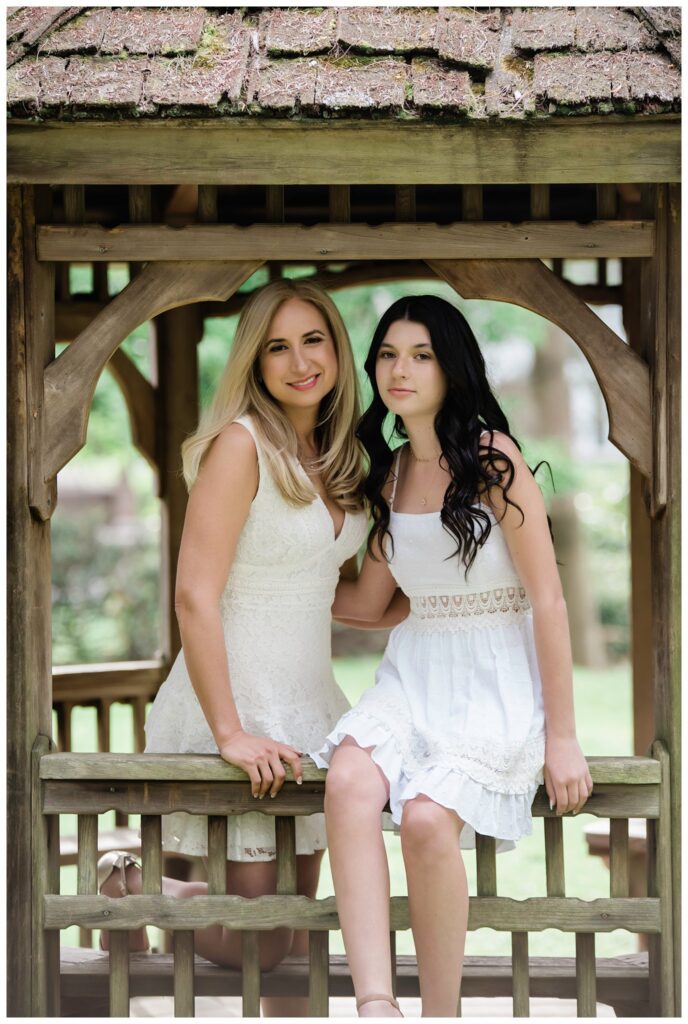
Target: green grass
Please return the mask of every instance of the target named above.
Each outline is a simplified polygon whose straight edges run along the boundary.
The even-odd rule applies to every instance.
[[[623,664],[603,671],[575,669],[574,690],[578,736],[585,755],[632,755],[632,700],[630,666]],[[543,820],[534,818],[532,835],[520,841],[516,849],[497,856],[498,893],[517,899],[546,895],[543,829]],[[609,873],[600,858],[588,856],[584,835],[585,825],[594,819],[583,813],[577,817],[564,819],[566,894],[588,900],[609,895]],[[334,660],[336,679],[353,704],[372,683],[378,659],[376,655]],[[550,930],[530,935],[530,955],[575,955],[575,935]],[[466,951],[470,955],[510,955],[510,937],[484,928],[468,934]],[[73,711],[73,750],[83,752],[94,751],[96,747],[96,709],[78,708]],[[133,751],[131,708],[115,704],[112,708],[112,750],[120,752]],[[385,839],[389,859],[392,895],[405,895],[405,875],[398,836],[386,832]],[[635,937],[623,930],[597,936],[596,948],[597,956],[610,956],[636,951]],[[475,854],[471,851],[463,851],[470,894],[476,894]],[[76,867],[61,870],[61,892],[66,894],[76,893]],[[318,896],[322,897],[334,893],[327,855],[324,860]],[[398,934],[398,952],[413,953],[411,932]],[[61,816],[61,831],[65,834],[75,834],[76,817]],[[62,932],[62,944],[78,945],[78,935],[75,927]],[[343,952],[340,933],[332,933],[331,945],[332,952]],[[102,829],[115,826],[113,812],[99,817]],[[131,827],[138,827],[138,817],[130,816]]]

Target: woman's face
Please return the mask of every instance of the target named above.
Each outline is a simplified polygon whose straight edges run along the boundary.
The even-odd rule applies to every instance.
[[[336,384],[338,364],[334,341],[325,318],[313,304],[295,297],[285,301],[273,316],[259,360],[260,371],[264,384],[271,396],[285,408],[303,409],[317,406]]]
[[[378,350],[376,361],[376,380],[381,399],[390,410],[404,419],[411,417],[435,415],[442,405],[447,391],[446,378],[433,351],[429,330],[422,324],[406,320],[398,320],[390,326]]]

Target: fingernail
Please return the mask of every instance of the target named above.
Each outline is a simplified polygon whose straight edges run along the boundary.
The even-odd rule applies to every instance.
[[[297,785],[302,785],[303,780],[300,778],[295,781],[297,781]]]
[[[550,810],[553,810],[554,806],[553,802],[550,802],[549,805]]]
[[[270,795],[273,799],[275,798],[277,794],[275,793],[271,793]]]

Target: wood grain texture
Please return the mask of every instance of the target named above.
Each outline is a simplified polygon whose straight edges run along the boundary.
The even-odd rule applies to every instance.
[[[228,820],[226,815],[209,815],[208,820],[208,862],[207,867],[208,889],[209,895],[226,895],[227,881],[227,852]]]
[[[310,1017],[323,1018],[329,1018],[329,934],[326,930],[321,932],[311,931],[309,935],[309,985],[308,1012]]]
[[[98,858],[98,819],[96,815],[83,814],[78,816],[78,851],[77,874],[77,892],[81,895],[89,895],[97,893],[96,863]]]
[[[95,695],[116,700],[143,695],[152,697],[169,672],[169,665],[165,662],[151,660],[147,661],[104,663],[87,665],[55,666],[52,670],[53,694],[55,701],[71,701],[76,704],[95,699]]]
[[[194,931],[176,931],[174,936],[174,1017],[195,1017],[194,978]]]
[[[248,930],[243,933],[242,940],[242,968],[241,972],[242,984],[242,1018],[260,1018],[261,973],[259,963],[259,936],[257,931]]]
[[[662,1017],[676,1016],[676,965],[674,953],[674,918],[680,915],[680,903],[676,903],[672,887],[672,858],[679,858],[679,851],[672,848],[672,836],[671,819],[672,809],[670,760],[666,745],[659,739],[653,744],[652,752],[662,766],[663,778],[660,815],[656,823],[648,826],[648,845],[654,841],[653,865],[656,877],[648,891],[660,898],[661,924],[661,936],[653,938],[650,950],[650,961],[658,957],[657,971],[651,969],[651,986],[655,977],[659,990],[650,994]]]
[[[49,896],[44,897],[45,927],[62,928],[75,924],[91,927],[101,926],[106,912],[109,929],[134,929],[150,924],[160,928],[174,930],[206,927],[215,923],[235,929],[262,931],[280,927],[332,930],[339,927],[334,896],[315,901],[303,896],[263,896],[248,900],[238,896],[197,896],[182,900],[167,896],[130,896],[114,899],[103,896]],[[504,897],[477,897],[470,901],[469,930],[486,927],[504,931],[538,931],[553,927],[566,932],[592,931],[605,932],[620,928],[657,934],[660,929],[660,900],[656,898],[600,899],[585,901],[575,898],[537,897],[519,901]],[[395,930],[410,928],[406,897],[392,897],[390,904],[390,925]]]
[[[580,933],[576,935],[576,975],[577,997],[577,1017],[596,1017],[596,990],[595,959],[595,934]]]
[[[629,893],[629,837],[628,820],[612,818],[610,822],[609,844],[610,858],[609,862],[610,880],[610,897],[627,897]]]
[[[134,280],[114,298],[85,331],[74,340],[47,368],[44,375],[44,393],[45,411],[43,471],[46,479],[52,478],[85,443],[88,416],[94,391],[101,371],[119,345],[137,326],[168,310],[192,302],[227,298],[259,267],[261,260],[241,263],[212,263],[148,264]]]
[[[221,224],[194,224],[179,228],[163,225],[120,225],[112,229],[99,226],[40,225],[36,230],[38,259],[42,261],[130,261],[134,255],[150,261],[226,261],[228,253],[236,260],[389,260],[423,259],[430,260],[472,259],[522,259],[613,257],[646,257],[654,254],[654,222],[623,220],[581,224],[571,221],[529,221],[516,224],[492,221],[443,225],[421,223],[345,224],[255,224],[244,227]]]
[[[116,349],[108,362],[107,366],[121,389],[127,407],[132,436],[132,444],[141,453],[152,468],[157,471],[156,450],[156,390],[149,381],[139,370],[121,347]]]
[[[625,115],[590,116],[583,118],[555,118],[509,123],[418,124],[359,120],[297,121],[247,118],[88,123],[56,121],[37,123],[12,120],[8,123],[8,181],[89,184],[282,184],[412,184],[617,182],[680,181],[680,114],[632,119]],[[422,159],[409,162],[408,153],[422,153]]]
[[[528,949],[528,932],[513,932],[512,937],[512,964],[513,986],[513,1017],[530,1017],[530,995]]]
[[[159,816],[141,815],[141,822],[142,886],[143,895],[158,895],[162,893],[162,873],[163,869],[162,848],[162,835],[161,820]]]
[[[565,872],[563,830],[563,821],[561,817],[545,817],[544,826],[547,896],[565,897]]]
[[[465,298],[481,298],[514,303],[535,312],[556,324],[574,340],[589,362],[604,397],[609,417],[609,438],[647,478],[652,474],[650,403],[650,378],[647,364],[633,351],[552,272],[540,260],[472,260],[428,261],[430,266]]]

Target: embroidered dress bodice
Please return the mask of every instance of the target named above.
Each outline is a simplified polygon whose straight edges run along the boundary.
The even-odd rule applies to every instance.
[[[244,731],[307,750],[320,742],[349,704],[335,681],[331,663],[331,609],[341,564],[359,550],[367,533],[366,513],[347,513],[337,537],[332,516],[319,495],[308,506],[293,506],[280,493],[250,416],[236,420],[255,438],[260,482],[239,539],[220,605],[232,694]],[[146,724],[146,752],[184,752],[217,753],[217,747],[190,680],[182,650],[157,695]],[[274,820],[260,813],[251,812],[229,820],[228,855],[231,860],[269,860],[275,857]],[[181,813],[163,816],[164,848],[197,855],[205,855],[207,830],[204,818]],[[297,853],[311,853],[326,846],[323,815],[297,818]]]

